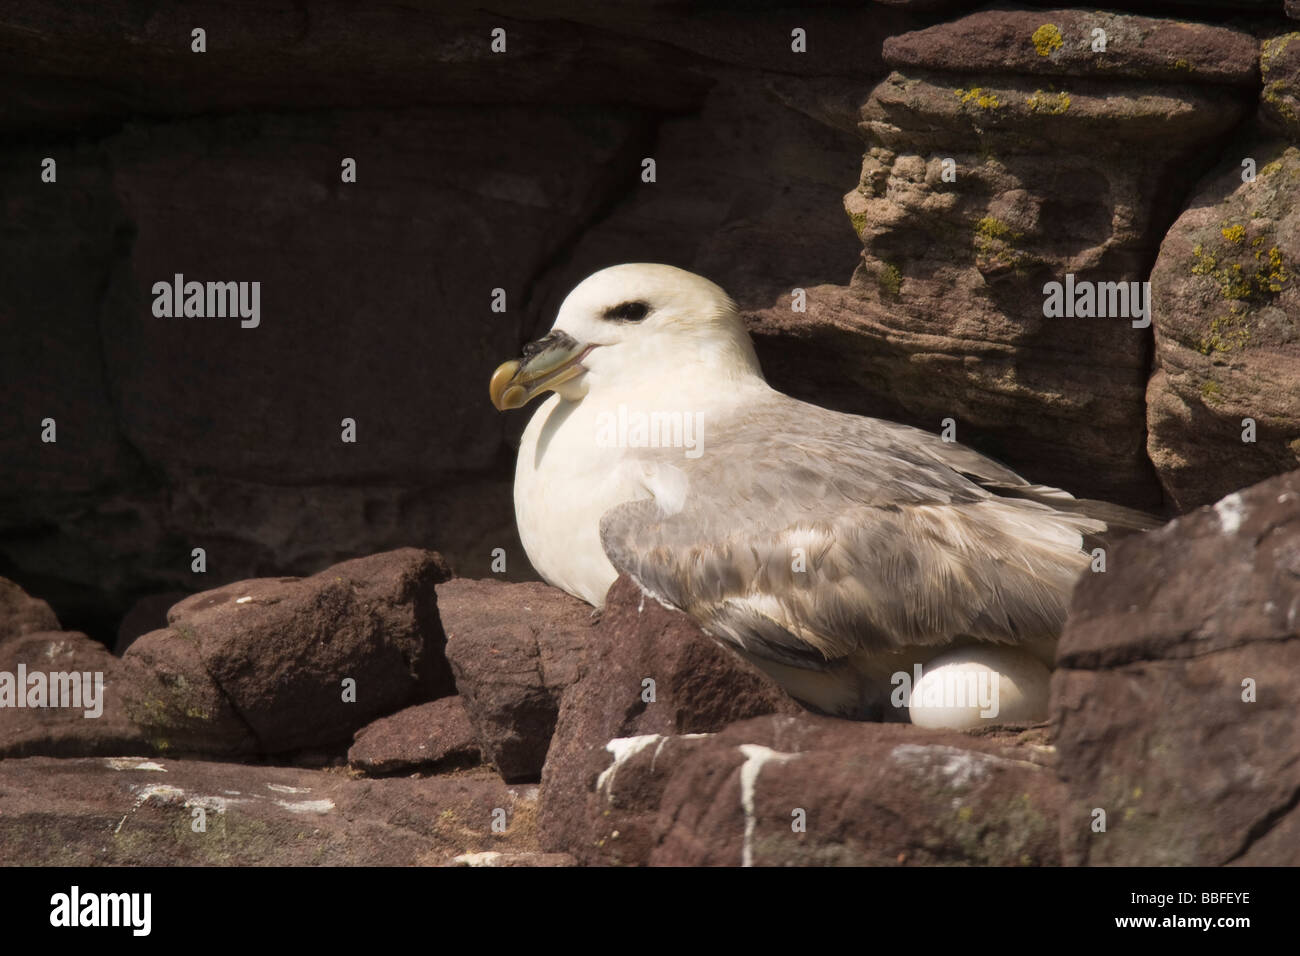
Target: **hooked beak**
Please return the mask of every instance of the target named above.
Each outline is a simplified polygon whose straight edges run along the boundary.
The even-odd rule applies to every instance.
[[[553,331],[542,338],[525,346],[520,359],[513,359],[501,364],[492,375],[489,386],[490,399],[496,408],[503,411],[522,407],[539,394],[553,389],[587,371],[580,363],[596,345],[583,345],[563,331]]]

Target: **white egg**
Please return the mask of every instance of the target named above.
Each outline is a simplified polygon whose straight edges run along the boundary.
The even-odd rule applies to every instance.
[[[940,654],[922,667],[922,677],[912,689],[909,711],[912,723],[925,728],[965,730],[1005,723],[1035,722],[1047,718],[1050,678],[1050,670],[1025,650],[1013,647],[988,645],[961,647]]]

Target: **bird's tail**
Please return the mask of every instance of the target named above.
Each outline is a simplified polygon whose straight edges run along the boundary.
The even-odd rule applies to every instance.
[[[1095,499],[1077,498],[1065,491],[1046,485],[1027,484],[1023,485],[999,485],[991,489],[1001,496],[1019,498],[1045,505],[1060,513],[1100,521],[1106,525],[1106,531],[1149,531],[1165,523],[1166,519],[1135,509]]]

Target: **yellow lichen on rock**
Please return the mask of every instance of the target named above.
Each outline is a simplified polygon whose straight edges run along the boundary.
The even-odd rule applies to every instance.
[[[1291,278],[1280,249],[1273,247],[1268,250],[1267,264],[1256,272],[1256,282],[1262,292],[1275,293],[1280,292],[1283,284]],[[1257,260],[1262,258],[1262,253],[1257,251],[1255,255]]]
[[[975,228],[977,235],[990,239],[998,239],[1013,235],[1013,230],[1007,225],[994,217],[986,216],[977,222]]]
[[[1052,24],[1043,24],[1032,34],[1032,41],[1038,54],[1044,57],[1048,56],[1063,45],[1063,39],[1059,28]]]
[[[1260,95],[1262,101],[1270,106],[1281,117],[1292,124],[1299,120],[1286,79],[1270,79],[1270,73],[1277,60],[1300,33],[1291,33],[1275,36],[1264,40],[1260,48],[1260,71],[1265,84]]]
[[[1037,89],[1026,101],[1026,105],[1031,112],[1049,115],[1061,115],[1068,111],[1072,100],[1067,92],[1047,92]]]
[[[1193,247],[1190,271],[1192,275],[1209,277],[1217,283],[1222,297],[1229,300],[1266,299],[1282,291],[1282,286],[1292,278],[1281,250],[1275,245],[1265,252],[1258,236],[1251,244],[1257,264],[1252,271],[1237,262],[1223,262],[1212,252],[1207,251],[1200,242]],[[1222,228],[1220,232],[1224,239],[1236,245],[1244,243],[1245,227],[1238,224]]]
[[[1296,33],[1278,35],[1264,40],[1260,48],[1260,66],[1261,72],[1266,78],[1276,59],[1282,54],[1293,39],[1300,35]]]
[[[982,88],[977,87],[969,90],[955,89],[954,92],[958,97],[963,105],[968,105],[972,103],[983,109],[992,109],[1002,105],[995,93],[985,93]]]
[[[1216,317],[1211,323],[1206,336],[1202,337],[1198,345],[1198,351],[1205,355],[1211,355],[1217,353],[1225,353],[1244,348],[1249,341],[1250,335],[1241,312],[1233,311],[1227,315]],[[1208,399],[1218,396],[1218,388],[1216,384],[1208,391],[1203,387],[1202,396]],[[1207,381],[1207,385],[1214,384]]]

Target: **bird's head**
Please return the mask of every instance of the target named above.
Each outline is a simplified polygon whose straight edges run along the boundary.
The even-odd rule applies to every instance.
[[[610,267],[594,273],[573,289],[562,304],[550,333],[524,347],[522,357],[502,363],[491,377],[490,396],[498,410],[519,408],[544,391],[555,390],[567,401],[577,401],[593,389],[634,386],[643,383],[671,383],[688,369],[714,376],[716,385],[725,386],[728,380],[762,375],[749,337],[729,296],[715,283],[682,269],[660,264],[633,263]]]

